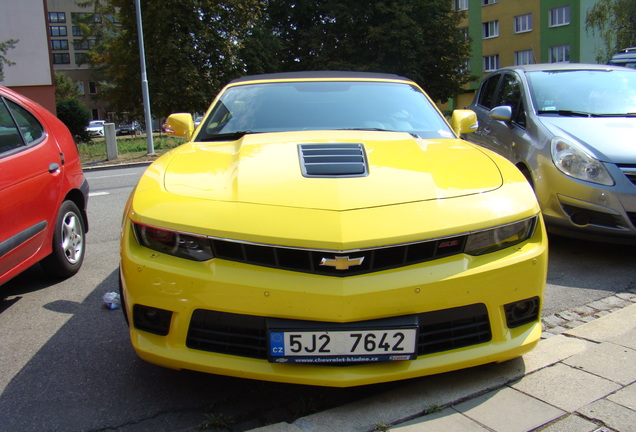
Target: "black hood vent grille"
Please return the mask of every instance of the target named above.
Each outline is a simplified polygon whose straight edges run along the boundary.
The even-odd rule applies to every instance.
[[[358,143],[331,143],[327,144],[302,144],[298,146],[303,176],[308,177],[359,177],[368,175],[368,167],[366,155],[363,144]]]

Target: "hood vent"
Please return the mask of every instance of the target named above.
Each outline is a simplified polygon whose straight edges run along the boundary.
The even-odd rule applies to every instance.
[[[302,144],[298,146],[303,176],[308,177],[359,177],[368,175],[368,169],[366,155],[363,145],[358,143],[329,143],[327,144]]]

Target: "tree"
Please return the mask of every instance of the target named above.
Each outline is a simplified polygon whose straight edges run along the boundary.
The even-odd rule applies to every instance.
[[[352,70],[394,73],[406,76],[416,81],[436,100],[443,101],[455,94],[472,78],[463,67],[470,57],[470,43],[458,29],[461,16],[452,9],[452,2],[445,0],[298,0],[291,3],[287,0],[269,0],[262,19],[246,41],[242,54],[246,72],[251,73],[303,70]]]
[[[20,41],[13,39],[9,39],[3,42],[0,42],[0,81],[4,80],[3,66],[5,65],[9,66],[15,64],[15,63],[9,60],[6,56],[7,51],[14,48],[16,43]]]
[[[238,58],[238,53],[245,36],[254,23],[260,11],[260,0],[166,0],[160,1],[142,0],[141,4],[150,102],[154,117],[162,118],[173,112],[201,112],[205,110],[221,86],[230,79],[243,74]],[[127,113],[131,117],[143,118],[143,111],[141,89],[141,77],[135,6],[132,0],[109,0],[108,5],[118,11],[119,33],[111,37],[104,37],[90,53],[92,64],[99,74],[102,93],[114,110]]]
[[[70,77],[65,74],[61,72],[55,72],[55,97],[56,103],[65,100],[71,99],[80,100],[81,96],[81,93],[75,83]]]
[[[604,42],[604,48],[597,55],[597,61],[603,64],[607,63],[613,54],[624,48],[636,46],[636,0],[600,0],[587,12],[586,19],[586,27],[588,31],[594,32],[598,31]]]
[[[76,85],[71,78],[62,73],[58,72],[55,75],[56,88],[55,92],[57,116],[67,127],[73,136],[80,142],[88,142],[92,137],[84,130],[90,120],[90,112],[80,101],[81,94]]]

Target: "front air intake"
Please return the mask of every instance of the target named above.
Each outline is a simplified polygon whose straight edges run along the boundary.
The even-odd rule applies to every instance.
[[[368,168],[364,146],[358,143],[331,143],[327,144],[302,144],[298,146],[302,172],[304,177],[358,177],[368,175]]]

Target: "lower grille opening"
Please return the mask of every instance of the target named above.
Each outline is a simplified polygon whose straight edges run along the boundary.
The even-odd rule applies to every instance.
[[[580,226],[593,225],[603,226],[613,228],[621,228],[620,219],[614,215],[586,209],[564,204],[561,205],[563,209],[573,223]]]
[[[188,348],[224,354],[267,360],[267,318],[198,309],[193,314],[186,342]],[[418,314],[419,328],[418,355],[431,354],[484,343],[491,340],[492,334],[486,306],[482,304],[472,305]]]

